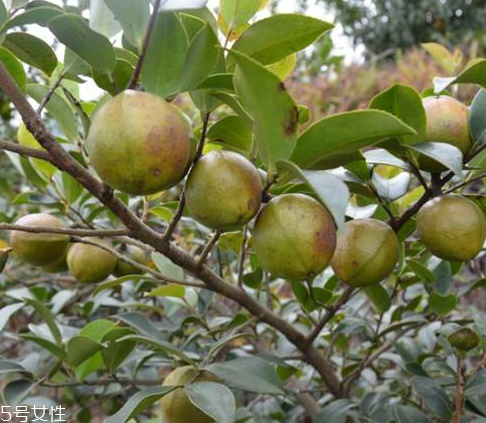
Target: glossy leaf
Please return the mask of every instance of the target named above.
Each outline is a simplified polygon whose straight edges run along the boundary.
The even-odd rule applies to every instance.
[[[0,60],[21,90],[21,91],[26,92],[26,77],[25,72],[22,65],[16,57],[8,50],[0,46]]]
[[[141,76],[142,81],[147,91],[162,97],[167,97],[177,92],[180,85],[180,77],[183,71],[189,44],[186,32],[180,18],[173,12],[160,12],[157,17],[151,39],[148,48]]]
[[[478,58],[470,61],[459,75],[454,77],[438,77],[434,78],[434,90],[437,95],[446,89],[451,85],[461,83],[465,83],[476,84],[486,88],[486,59]]]
[[[132,333],[131,329],[125,328],[114,328],[103,337],[102,341],[107,344],[106,348],[101,350],[104,362],[110,372],[114,372],[130,354],[136,346],[136,342],[132,341],[117,342],[122,338]]]
[[[185,387],[185,392],[190,402],[195,406],[201,410],[207,415],[219,423],[234,423],[236,410],[236,401],[232,392],[225,386],[219,383],[209,382],[196,382]]]
[[[11,304],[4,307],[0,309],[0,333],[12,315],[19,310],[24,306],[24,303],[14,303],[16,304]]]
[[[42,318],[42,319],[48,326],[53,338],[58,345],[61,345],[62,341],[62,337],[54,317],[51,312],[44,304],[39,301],[35,299],[24,299],[25,304],[32,306],[36,311]]]
[[[259,9],[261,5],[261,0],[248,0],[244,1],[236,0],[220,0],[220,13],[222,17],[229,27],[233,29],[239,27],[247,22]]]
[[[66,360],[67,356],[66,351],[62,348],[50,340],[33,335],[27,334],[20,334],[19,337],[33,342],[52,353],[55,356],[62,360]]]
[[[233,387],[253,392],[264,394],[273,394],[275,395],[282,394],[282,385],[273,367],[265,361],[257,357],[252,357],[248,358],[242,358],[224,362],[213,363],[205,367],[204,369],[214,374],[226,382]]]
[[[207,138],[213,142],[217,142],[228,148],[243,152],[249,152],[251,147],[252,137],[251,129],[240,116],[230,115],[221,119],[210,127],[207,134]]]
[[[64,98],[55,92],[54,92],[46,105],[46,109],[56,121],[60,128],[67,138],[74,141],[78,138],[78,130],[76,117],[71,107]],[[40,103],[49,91],[49,87],[38,84],[28,84],[27,89],[28,94],[38,102]]]
[[[172,298],[184,298],[186,290],[184,286],[175,284],[168,284],[154,289],[147,294],[149,296],[174,297]]]
[[[342,399],[331,402],[324,407],[318,414],[315,419],[315,423],[345,423],[347,417],[351,409],[356,407],[358,405],[347,399]]]
[[[436,313],[441,316],[445,316],[454,309],[457,303],[457,298],[454,294],[448,295],[442,295],[436,292],[431,292],[429,299],[429,304],[432,310]]]
[[[414,376],[411,380],[412,386],[433,414],[445,421],[450,421],[454,408],[452,403],[444,389],[434,380],[428,377]]]
[[[68,341],[67,346],[67,361],[71,366],[75,367],[82,363],[86,360],[91,357],[103,348],[101,344],[90,337],[84,336],[75,336]]]
[[[151,405],[155,402],[175,389],[174,387],[155,387],[140,391],[128,399],[128,401],[117,412],[106,419],[104,423],[125,423]]]
[[[121,32],[121,27],[110,10],[102,0],[90,0],[89,19],[89,27],[95,31],[103,35],[109,39],[114,36]]]
[[[260,158],[265,165],[270,176],[275,172],[277,161],[288,159],[292,153],[297,139],[298,119],[297,108],[293,100],[277,76],[263,66],[247,56],[233,52],[232,54],[238,66],[235,75],[235,86],[243,105],[248,113],[252,117],[254,138]]]
[[[471,136],[476,144],[481,144],[486,143],[486,89],[481,89],[476,95],[471,105],[469,116],[469,124]]]
[[[3,42],[3,46],[12,52],[20,60],[40,70],[49,75],[53,72],[57,65],[57,58],[50,46],[41,39],[27,33],[14,32],[8,34]]]
[[[292,54],[306,47],[311,44],[324,33],[334,27],[330,23],[314,18],[306,16],[294,14],[279,14],[259,21],[250,26],[239,38],[235,43],[232,49],[241,52],[248,56],[265,65],[275,63]],[[233,59],[237,58],[233,55]]]
[[[462,178],[462,174],[463,156],[460,150],[456,147],[450,144],[437,142],[424,142],[407,147],[426,156],[440,163]]]
[[[22,13],[15,15],[8,23],[5,28],[8,29],[18,26],[28,25],[33,24],[37,24],[43,26],[47,26],[49,20],[63,13],[62,9],[56,7],[44,6],[42,7],[38,7],[26,10]]]
[[[326,117],[315,123],[302,133],[298,140],[296,147],[292,155],[291,160],[304,169],[323,169],[330,168],[329,163],[333,157],[338,159],[342,156],[342,161],[347,162],[361,149],[375,144],[387,138],[403,135],[413,135],[416,131],[394,116],[386,112],[377,110],[360,110],[358,111],[346,112]],[[332,167],[337,167],[340,160],[337,160]]]
[[[331,214],[337,227],[341,229],[344,228],[345,220],[345,213],[350,197],[349,190],[344,182],[338,177],[329,173],[318,171],[304,171],[290,161],[279,161],[278,168],[289,172],[295,177],[301,178],[316,195],[325,206]]]
[[[415,144],[425,140],[426,117],[425,112],[420,95],[415,89],[409,86],[400,84],[395,84],[373,98],[370,104],[370,109],[378,109],[388,112],[402,120],[406,124],[413,128],[417,133],[413,135],[404,135],[397,137],[400,141],[406,144]]]
[[[73,14],[66,14],[54,18],[49,21],[49,28],[58,40],[89,64],[96,70],[103,72],[109,72],[115,69],[116,63],[116,58],[113,46],[109,40],[103,35],[92,30],[84,20],[80,16]]]
[[[144,38],[150,15],[149,0],[139,0],[135,1],[131,0],[103,0],[106,5],[111,11],[123,28],[124,35],[130,44],[136,47],[140,52]]]
[[[383,286],[379,284],[375,284],[364,289],[366,294],[373,304],[378,311],[378,312],[383,313],[387,312],[391,306],[391,300],[389,295],[387,291]]]

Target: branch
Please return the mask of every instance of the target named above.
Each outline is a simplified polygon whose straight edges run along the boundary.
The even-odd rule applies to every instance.
[[[459,184],[454,186],[445,192],[448,194],[457,191],[457,190],[470,184],[475,182],[486,178],[486,173],[482,173],[482,174],[467,181],[465,181]]]
[[[202,252],[198,262],[200,266],[204,265],[205,261],[206,261],[207,257],[218,240],[222,232],[223,231],[217,230],[216,230],[210,240],[204,248]]]
[[[106,230],[98,229],[59,228],[44,226],[28,226],[12,224],[0,223],[0,231],[4,230],[25,232],[32,233],[41,233],[62,234],[83,237],[112,237],[121,236],[129,234],[129,231],[122,229]]]
[[[161,2],[161,0],[156,0],[154,6],[151,17],[149,21],[145,36],[143,41],[142,50],[136,65],[134,72],[127,88],[132,89],[136,88],[141,71],[146,55],[148,47],[153,30],[155,23],[157,15]]]
[[[4,141],[0,141],[0,150],[10,151],[18,154],[24,157],[28,158],[29,157],[47,161],[52,163],[51,157],[50,157],[49,153],[43,150],[23,146],[12,142]]]
[[[281,332],[286,338],[304,354],[306,361],[315,368],[329,388],[330,392],[336,397],[342,397],[341,385],[331,363],[323,357],[320,351],[312,346],[307,344],[305,335],[285,319],[262,306],[259,302],[239,288],[228,283],[206,266],[200,267],[195,259],[187,252],[169,243],[166,238],[139,220],[135,214],[119,199],[115,197],[111,188],[98,180],[85,168],[76,161],[53,137],[49,132],[41,119],[35,112],[4,66],[0,61],[0,86],[8,98],[12,101],[22,117],[27,127],[41,145],[51,154],[53,162],[59,169],[68,173],[82,185],[103,204],[118,217],[130,232],[132,237],[149,245],[168,258],[174,263],[185,269],[195,277],[203,281],[208,289],[212,290],[234,301],[242,306],[255,316]]]
[[[42,100],[39,105],[37,109],[37,113],[40,115],[42,111],[51,98],[57,88],[58,88],[62,81],[64,77],[65,71],[62,71],[59,75],[53,86],[51,87]]]

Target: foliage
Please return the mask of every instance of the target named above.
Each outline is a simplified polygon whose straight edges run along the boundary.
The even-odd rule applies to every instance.
[[[73,422],[160,422],[160,398],[176,398],[198,416],[221,423],[298,422],[387,422],[485,421],[485,381],[486,317],[479,301],[485,292],[484,249],[469,263],[451,262],[432,255],[415,231],[417,214],[428,201],[445,194],[461,193],[477,220],[464,223],[478,240],[484,233],[485,192],[486,60],[479,58],[462,66],[445,48],[432,48],[437,65],[428,65],[428,91],[421,93],[405,83],[353,92],[353,85],[336,87],[336,96],[346,97],[347,110],[312,119],[308,110],[287,88],[285,78],[295,63],[295,55],[330,31],[330,23],[300,15],[276,15],[248,23],[267,2],[221,0],[221,16],[215,16],[201,1],[95,0],[61,8],[43,0],[0,2],[1,41],[0,86],[4,103],[0,163],[0,234],[7,243],[13,233],[35,248],[35,241],[59,239],[52,234],[69,234],[71,245],[60,259],[47,267],[35,267],[20,260],[13,245],[1,243],[0,268],[0,380],[3,402],[8,405],[62,405]],[[84,145],[95,117],[111,111],[90,137],[90,144],[106,131],[120,142],[111,143],[112,155],[122,147],[133,154],[129,161],[150,160],[133,153],[131,142],[115,132],[140,115],[136,133],[152,155],[174,153],[165,146],[176,138],[192,146],[183,179],[165,191],[145,196],[117,191],[98,178]],[[441,93],[462,98],[465,83],[473,85],[475,93],[467,123],[474,144],[464,156],[455,146],[428,137],[423,97]],[[210,150],[229,149],[237,158],[211,170],[225,181],[205,177],[211,187],[211,206],[236,214],[231,231],[211,230],[186,208],[186,181],[203,155],[211,166]],[[317,253],[334,249],[336,238],[352,243],[342,235],[354,220],[371,218],[387,237],[368,232],[365,245],[355,244],[349,266],[372,273],[369,283],[387,273],[383,280],[363,288],[346,285]],[[143,100],[128,118],[123,113],[134,98],[163,99],[182,109],[184,124],[174,126],[175,118],[163,120]],[[236,199],[248,174],[262,186],[248,191],[248,202],[273,211],[243,218]],[[105,258],[118,275],[81,281],[71,262],[83,258],[81,273],[97,270]],[[44,212],[61,223],[51,226],[15,224],[22,216]],[[31,24],[44,25],[56,39],[51,45],[28,32]],[[122,159],[107,170],[132,179],[135,166]],[[260,259],[254,242],[263,226],[270,227],[265,243],[266,260]],[[448,169],[433,175],[419,168],[422,155]],[[292,280],[269,273],[291,264],[305,280]],[[21,120],[38,143],[16,142],[15,135]],[[86,101],[85,82],[95,83],[104,93],[95,101]],[[298,205],[278,210],[279,204],[298,204],[291,197],[313,206],[310,214]],[[462,217],[443,213],[441,220],[459,222]],[[188,380],[167,377],[183,368]],[[388,255],[385,243],[398,247],[398,254]],[[60,43],[66,48],[62,59],[54,53]],[[353,111],[365,97],[370,107]],[[451,242],[438,233],[433,242]],[[406,64],[410,70],[415,64],[411,55]]]

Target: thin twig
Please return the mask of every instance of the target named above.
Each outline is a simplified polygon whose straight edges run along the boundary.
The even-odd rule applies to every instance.
[[[65,73],[65,71],[61,71],[59,75],[53,86],[51,87],[42,100],[39,105],[37,109],[37,113],[40,114],[44,108],[51,98],[57,88],[58,88],[62,81],[64,77]]]
[[[185,183],[180,196],[179,204],[176,211],[170,222],[168,227],[164,233],[163,238],[165,242],[169,242],[172,235],[178,223],[182,217],[185,204]],[[202,155],[203,151],[210,117],[210,112],[203,114],[203,124],[200,137],[194,159],[188,172],[188,176],[190,174],[196,163]]]
[[[457,191],[457,190],[475,182],[486,178],[486,173],[483,173],[471,179],[458,184],[454,186],[445,192],[447,194]]]
[[[210,240],[206,245],[203,250],[199,259],[198,264],[200,266],[204,265],[206,261],[207,257],[218,240],[222,232],[223,231],[217,230],[216,230]]]
[[[237,283],[240,288],[243,288],[243,283],[244,265],[246,253],[246,247],[248,227],[246,224],[243,228],[243,238],[242,243],[239,260],[238,266],[238,270]]]
[[[125,229],[115,229],[111,230],[107,229],[89,229],[67,228],[60,228],[45,226],[28,226],[13,224],[0,223],[0,231],[4,230],[25,232],[32,233],[41,233],[62,234],[83,237],[111,237],[127,235],[131,232]]]
[[[155,0],[154,6],[151,17],[149,21],[148,25],[143,42],[142,47],[142,51],[137,62],[134,72],[127,88],[130,89],[135,89],[138,83],[138,81],[142,68],[147,52],[150,40],[156,20],[158,11],[162,0]]]
[[[28,157],[42,160],[53,163],[53,162],[48,152],[44,150],[27,147],[12,142],[4,141],[0,140],[0,150],[10,151],[20,155],[20,156],[28,158]]]

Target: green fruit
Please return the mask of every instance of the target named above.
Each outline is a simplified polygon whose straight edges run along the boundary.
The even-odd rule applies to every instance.
[[[190,153],[190,145],[188,127],[177,109],[159,97],[145,92],[126,90],[106,102],[95,114],[86,143],[86,148],[92,164],[101,179],[114,188],[132,195],[148,195],[171,187],[181,180],[187,167]]]
[[[378,283],[391,274],[398,260],[399,254],[399,244],[396,234],[386,223],[375,219],[355,219],[346,223],[344,231],[338,233],[336,249],[331,264],[336,277],[345,283],[353,287],[363,287]]]
[[[58,260],[53,263],[49,264],[50,265],[43,266],[43,270],[49,273],[60,273],[64,272],[68,270],[66,259],[67,259],[67,253],[69,249],[69,245],[62,257]]]
[[[425,110],[427,122],[426,127],[426,141],[447,143],[457,147],[464,155],[469,152],[473,144],[469,133],[468,120],[468,107],[449,96],[433,96],[423,99],[423,105]],[[419,161],[420,169],[436,173],[444,172],[446,169],[443,165],[432,159],[425,156],[419,156]]]
[[[486,221],[482,210],[473,202],[459,195],[446,195],[432,199],[426,203],[417,214],[417,224],[419,235],[426,248],[436,256],[444,260],[466,262],[471,260],[482,250],[486,237]]]
[[[161,403],[164,419],[164,423],[214,423],[213,419],[191,403],[183,388],[178,388],[162,398]],[[186,386],[194,382],[219,382],[218,378],[210,373],[206,372],[202,372],[198,374],[196,369],[191,366],[185,366],[176,369],[169,374],[163,382],[163,386]]]
[[[42,150],[44,150],[43,148],[28,129],[26,127],[24,123],[21,123],[18,129],[17,136],[18,141],[20,145],[31,148]],[[43,160],[37,159],[32,159],[32,163],[36,166],[35,167],[48,176],[53,175],[57,171],[56,167],[49,163]]]
[[[64,234],[42,233],[33,233],[18,231],[12,231],[10,239],[10,244],[16,256],[25,262],[37,266],[44,266],[55,262],[61,258],[67,249],[69,241],[69,236]],[[40,213],[27,215],[18,220],[15,224],[30,227],[42,227],[63,228],[63,223],[55,217],[49,214]]]
[[[238,229],[252,219],[260,207],[262,195],[261,179],[257,170],[247,159],[236,153],[224,150],[219,151],[212,151],[201,158],[195,165],[188,178],[185,191],[186,204],[189,214],[199,222],[213,229],[226,230],[234,230]]]
[[[144,250],[136,246],[130,245],[127,245],[121,253],[129,258],[140,264],[147,265],[148,258]],[[141,274],[144,272],[136,267],[128,263],[118,260],[113,273],[116,277],[121,277],[129,275],[134,275]]]
[[[467,352],[475,348],[479,345],[480,341],[480,337],[476,332],[469,328],[463,328],[451,334],[448,338],[451,345],[455,348],[461,351]]]
[[[67,263],[69,271],[74,278],[80,282],[85,283],[95,283],[105,280],[114,270],[117,260],[115,256],[109,252],[99,247],[93,245],[81,243],[77,243],[70,246],[67,256]],[[90,239],[101,244],[103,242],[98,239]]]
[[[336,231],[332,217],[324,207],[316,200],[306,195],[298,194],[285,194],[272,199],[261,211],[257,218],[253,234],[253,246],[262,268],[279,277],[294,280],[302,280],[311,279],[323,271],[331,259],[336,245]]]

